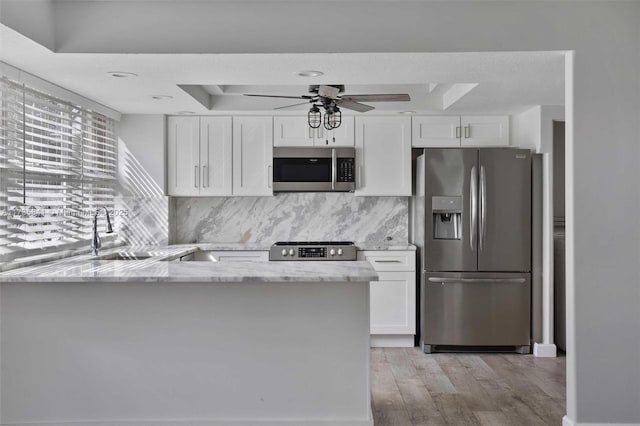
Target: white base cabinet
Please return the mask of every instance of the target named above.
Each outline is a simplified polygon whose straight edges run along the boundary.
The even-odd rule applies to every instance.
[[[414,338],[416,331],[416,294],[415,251],[360,251],[358,255],[358,260],[365,260],[370,262],[379,275],[379,281],[370,282],[370,323],[371,345],[395,347],[402,346],[414,346]]]
[[[412,147],[489,147],[509,146],[509,116],[447,116],[413,115],[412,120]]]

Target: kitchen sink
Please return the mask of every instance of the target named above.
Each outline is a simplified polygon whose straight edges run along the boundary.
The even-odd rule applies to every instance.
[[[264,251],[230,251],[208,250],[201,250],[199,249],[191,253],[180,257],[180,261],[201,261],[212,262],[235,261],[268,261],[268,252]]]
[[[156,257],[161,257],[148,253],[124,252],[116,252],[104,255],[100,255],[95,258],[95,260],[144,260]],[[163,260],[162,258],[157,260]]]

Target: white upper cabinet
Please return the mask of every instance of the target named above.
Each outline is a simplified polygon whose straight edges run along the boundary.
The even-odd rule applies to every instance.
[[[232,195],[232,117],[200,117],[200,170],[201,174],[200,189],[200,196]]]
[[[199,142],[200,135],[199,130],[199,117],[169,117],[167,121],[167,187],[168,195],[177,196],[199,195],[199,157],[200,153]]]
[[[461,116],[462,133],[461,138],[461,146],[509,146],[509,116]]]
[[[442,116],[414,115],[413,118],[412,147],[471,147],[494,146],[509,146],[509,116]]]
[[[274,138],[273,143],[275,147],[303,147],[326,146],[350,147],[354,146],[354,118],[343,116],[341,126],[337,129],[328,131],[322,126],[316,129],[309,128],[306,116],[276,116],[273,118],[274,130]]]
[[[460,147],[460,137],[461,129],[459,116],[420,116],[414,115],[412,119],[412,147]]]
[[[233,122],[233,195],[246,196],[264,196],[273,195],[273,122],[272,117],[258,116],[235,116]]]
[[[405,116],[371,116],[369,117],[356,117],[355,122],[356,154],[357,171],[355,196],[411,196],[411,117]]]
[[[315,138],[322,128],[316,129],[310,128],[307,122],[307,118],[302,116],[275,116],[273,119],[274,133],[273,145],[276,147],[313,147]]]
[[[321,137],[316,140],[316,146],[343,147],[353,147],[355,138],[354,129],[354,116],[342,116],[341,126],[336,129],[330,130],[322,129]]]
[[[231,154],[231,129],[232,117],[169,117],[167,122],[168,130],[168,151],[167,155],[168,195],[175,196],[202,196],[231,195]]]

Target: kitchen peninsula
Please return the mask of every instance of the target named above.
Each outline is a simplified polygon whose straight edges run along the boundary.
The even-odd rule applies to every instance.
[[[369,282],[377,280],[377,274],[368,262],[181,262],[173,260],[180,254],[176,250],[140,260],[93,260],[87,256],[0,273],[1,357],[2,421],[24,424],[143,425],[257,425],[372,425],[369,383]]]

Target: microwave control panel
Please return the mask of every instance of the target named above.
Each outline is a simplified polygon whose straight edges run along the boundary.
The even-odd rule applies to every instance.
[[[354,182],[355,170],[355,158],[337,158],[337,165],[338,168],[337,173],[337,182]]]

